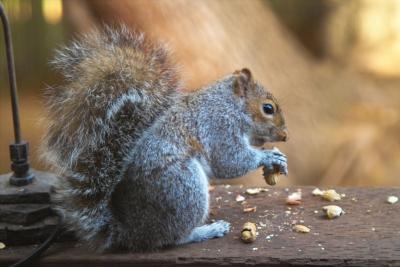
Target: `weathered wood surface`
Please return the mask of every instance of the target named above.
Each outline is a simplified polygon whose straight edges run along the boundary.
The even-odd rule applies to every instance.
[[[224,265],[239,266],[243,265],[260,266],[301,266],[307,264],[315,266],[400,266],[400,203],[392,204],[385,203],[388,195],[400,195],[400,188],[373,189],[363,188],[340,188],[336,190],[347,195],[342,200],[335,203],[343,208],[346,213],[338,219],[330,220],[324,218],[321,208],[329,203],[311,194],[312,187],[302,187],[303,201],[300,206],[288,206],[285,202],[286,196],[297,188],[271,188],[267,191],[253,196],[245,195],[245,188],[219,186],[212,192],[211,219],[223,219],[232,223],[232,230],[227,236],[197,244],[192,244],[164,250],[158,253],[144,254],[119,253],[105,254],[96,254],[80,243],[62,243],[54,245],[39,262],[37,266],[172,266],[180,265],[191,266],[215,266]],[[0,251],[0,266],[6,266],[29,253],[34,247],[8,247]],[[259,228],[257,240],[250,244],[244,244],[238,239],[242,224],[248,221],[256,222]],[[296,222],[311,227],[311,232],[306,234],[297,233],[292,230],[292,223]],[[246,203],[239,204],[234,198],[239,193],[246,197]],[[243,207],[258,207],[255,213],[243,213]]]

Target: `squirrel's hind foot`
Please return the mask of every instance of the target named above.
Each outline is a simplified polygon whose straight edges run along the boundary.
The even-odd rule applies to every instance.
[[[222,220],[220,220],[213,223],[197,227],[193,229],[189,236],[179,243],[180,244],[195,243],[204,241],[209,239],[221,237],[228,233],[230,229],[230,223]]]

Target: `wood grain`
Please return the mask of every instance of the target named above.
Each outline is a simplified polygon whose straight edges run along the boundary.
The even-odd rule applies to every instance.
[[[224,237],[197,244],[192,244],[163,250],[157,253],[141,254],[124,253],[100,254],[92,252],[83,243],[60,243],[53,246],[37,266],[177,266],[218,266],[222,265],[237,266],[247,265],[258,266],[301,266],[308,264],[315,266],[400,266],[400,203],[392,204],[385,203],[388,195],[400,195],[400,188],[338,188],[337,191],[346,195],[341,201],[335,203],[343,208],[346,213],[337,219],[329,220],[323,216],[322,207],[331,203],[311,194],[312,187],[302,187],[303,200],[300,206],[287,206],[285,201],[288,194],[298,188],[271,188],[266,192],[251,196],[244,194],[246,188],[218,186],[211,194],[211,212],[210,219],[223,219],[232,223],[231,233]],[[6,266],[30,252],[33,247],[11,247],[0,251],[0,266]],[[242,243],[239,238],[241,227],[247,221],[256,222],[259,228],[256,242],[249,244]],[[310,233],[297,233],[292,230],[292,223],[300,223],[312,229]],[[242,204],[235,202],[236,194],[241,194],[246,197],[246,202]],[[244,213],[243,208],[257,206],[256,212]]]

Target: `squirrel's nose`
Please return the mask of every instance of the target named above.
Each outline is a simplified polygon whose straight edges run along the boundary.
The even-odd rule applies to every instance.
[[[282,130],[280,134],[281,136],[281,141],[285,142],[287,141],[289,137],[288,136],[288,131],[286,128]]]

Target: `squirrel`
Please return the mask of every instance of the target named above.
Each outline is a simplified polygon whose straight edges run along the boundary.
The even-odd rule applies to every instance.
[[[273,172],[277,169],[280,173],[287,174],[287,160],[285,155],[275,150],[264,150],[257,147],[267,142],[286,141],[287,131],[282,111],[273,95],[254,79],[250,70],[243,68],[193,93],[185,93],[176,66],[164,44],[156,43],[145,38],[143,34],[131,32],[124,26],[113,28],[106,26],[75,40],[69,46],[57,50],[52,64],[64,77],[65,85],[46,88],[48,128],[42,143],[42,152],[44,159],[59,176],[54,200],[67,225],[92,247],[102,251],[121,249],[133,251],[152,251],[165,247],[201,241],[222,236],[229,232],[230,224],[222,219],[206,225],[209,205],[209,178],[234,178],[261,167]]]

